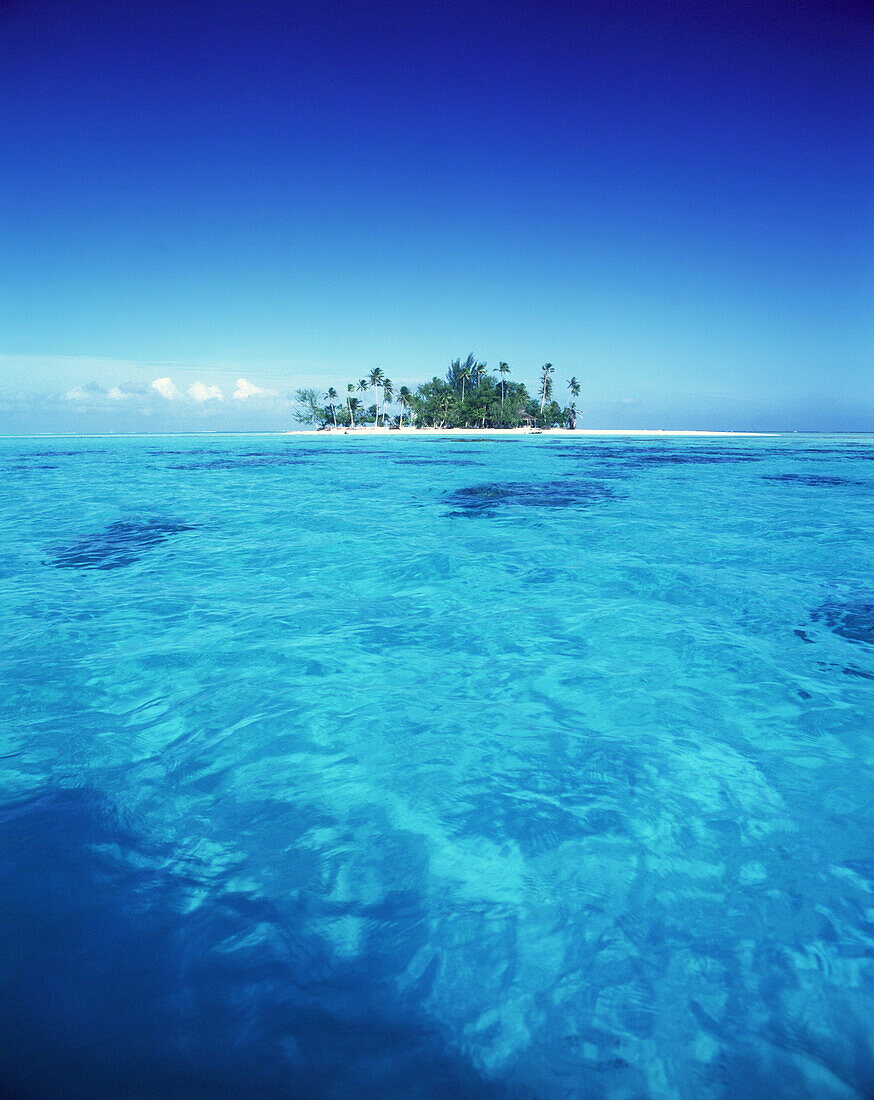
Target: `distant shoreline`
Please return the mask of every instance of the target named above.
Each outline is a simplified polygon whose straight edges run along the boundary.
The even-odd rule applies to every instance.
[[[295,436],[374,436],[425,437],[468,436],[472,435],[498,437],[542,435],[570,437],[579,436],[654,436],[735,437],[766,437],[785,433],[750,432],[740,431],[643,429],[579,429],[555,428],[541,429],[519,428],[424,428],[406,427],[399,429],[369,426],[352,429],[339,427],[320,430],[289,430],[280,434]]]
[[[368,427],[353,430],[341,428],[324,430],[308,429],[223,429],[147,432],[52,432],[0,433],[0,440],[101,439],[148,438],[289,437],[287,436],[314,438],[326,436],[369,437],[375,435],[430,438],[471,436],[516,437],[532,434],[529,429],[461,428],[456,429],[412,428],[406,427],[400,430]],[[874,430],[837,431],[809,430],[738,431],[659,429],[577,429],[573,432],[563,428],[542,429],[540,434],[556,437],[649,437],[654,438],[687,437],[789,438],[802,437],[874,437]]]

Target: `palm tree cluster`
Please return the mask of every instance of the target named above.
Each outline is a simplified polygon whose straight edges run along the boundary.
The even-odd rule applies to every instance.
[[[488,373],[487,365],[470,354],[465,360],[453,359],[445,376],[420,384],[414,392],[404,384],[397,391],[380,367],[374,367],[369,376],[347,384],[345,402],[339,401],[339,393],[332,385],[323,396],[311,389],[296,390],[298,405],[297,417],[301,422],[336,427],[356,428],[369,425],[400,428],[406,426],[433,427],[514,427],[524,422],[546,427],[564,424],[575,407],[562,408],[553,397],[553,364],[544,363],[537,398],[531,398],[524,384],[510,380],[511,369],[505,361]],[[574,376],[567,383],[572,398],[579,397],[580,385]],[[372,390],[376,401],[368,406],[364,396]],[[396,397],[397,411],[391,411]]]

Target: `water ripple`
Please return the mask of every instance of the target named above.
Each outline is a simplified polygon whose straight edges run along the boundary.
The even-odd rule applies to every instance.
[[[874,952],[870,719],[874,648],[872,494],[855,483],[870,481],[871,443],[863,438],[559,440],[546,436],[480,442],[353,436],[1,441],[0,636],[5,677],[0,706],[2,1004],[0,1080],[11,1095],[264,1096],[512,1096],[518,1099],[873,1095]]]

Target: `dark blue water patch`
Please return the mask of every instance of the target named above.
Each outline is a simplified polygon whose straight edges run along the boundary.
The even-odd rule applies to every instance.
[[[861,644],[874,645],[874,602],[865,600],[843,602],[830,601],[811,612],[811,620],[823,624],[839,636],[851,642]]]
[[[578,481],[553,481],[540,483],[511,482],[482,484],[461,488],[448,495],[445,500],[455,508],[449,515],[456,516],[494,516],[497,509],[509,506],[559,508],[574,508],[587,507],[608,501],[616,497],[613,490],[596,482]]]
[[[791,451],[781,451],[773,453],[789,459],[807,460],[807,456],[814,458],[821,456],[841,456],[855,459],[874,460],[874,446],[847,446],[845,447],[821,447],[792,449]]]
[[[558,447],[553,445],[550,453],[579,460],[604,460],[619,459],[623,457],[621,451],[612,447],[608,448],[584,446],[576,447]]]
[[[664,465],[689,465],[757,462],[761,460],[761,456],[748,453],[725,450],[691,451],[671,451],[617,446],[594,448],[582,444],[578,449],[565,447],[556,452],[562,456],[587,461],[601,461],[643,469]]]
[[[817,487],[857,487],[870,488],[870,483],[840,476],[808,475],[787,473],[776,475],[763,475],[763,480]]]
[[[160,457],[167,456],[187,456],[199,454],[215,454],[219,448],[204,448],[168,449],[163,449],[147,450],[147,455],[152,456]]]
[[[113,805],[92,789],[45,789],[19,802],[0,804],[0,851],[4,896],[0,916],[3,962],[0,971],[0,1079],[4,1096],[28,1098],[59,1097],[225,1098],[238,1097],[499,1097],[508,1091],[483,1079],[420,1010],[440,961],[427,968],[414,991],[400,995],[381,957],[365,950],[352,959],[342,958],[312,930],[312,904],[303,898],[281,910],[264,896],[224,889],[205,868],[177,862],[170,846],[151,843],[123,824]]]
[[[861,669],[856,666],[847,666],[842,669],[842,674],[852,677],[865,680],[874,681],[874,672],[868,671]]]
[[[618,463],[613,464],[593,462],[585,472],[589,473],[600,480],[619,480],[627,478],[633,472],[630,468]],[[579,477],[579,468],[573,468],[562,472],[566,477],[573,478]]]
[[[221,457],[205,460],[184,463],[170,464],[168,469],[208,471],[241,469],[248,470],[256,468],[288,467],[308,464],[310,460],[298,456],[269,454],[271,455]]]
[[[354,443],[350,441],[317,447],[299,447],[290,442],[284,446],[294,446],[294,454],[310,458],[343,457],[354,455],[385,456],[388,452],[386,448]]]
[[[364,455],[387,457],[388,453],[382,449],[357,447],[341,448],[332,446],[323,448],[301,448],[291,451],[251,452],[238,452],[230,454],[218,454],[214,451],[201,452],[214,457],[168,465],[169,469],[187,469],[209,471],[219,470],[264,468],[301,465],[333,459]]]
[[[143,520],[121,520],[110,524],[101,531],[77,541],[65,547],[55,548],[52,552],[52,565],[58,568],[92,569],[105,570],[121,568],[137,562],[144,553],[163,543],[173,535],[194,530],[194,526],[180,522],[155,518]]]
[[[483,463],[474,459],[460,458],[444,458],[437,457],[433,458],[396,458],[392,460],[394,464],[408,466],[452,466],[465,467],[482,466]]]
[[[450,454],[444,451],[443,456],[434,456],[433,461],[457,461],[459,457],[467,455],[476,457],[477,464],[482,464],[483,452],[470,449],[453,449]]]
[[[81,455],[106,454],[105,451],[97,449],[80,449],[76,450],[57,450],[29,451],[18,457],[24,458],[39,457],[44,458],[77,457]]]

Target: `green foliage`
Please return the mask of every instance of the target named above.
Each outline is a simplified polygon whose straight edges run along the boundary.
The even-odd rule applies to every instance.
[[[554,400],[543,402],[542,410],[540,401],[530,400],[524,412],[533,417],[537,427],[546,428],[564,426],[567,421],[569,410],[560,406],[558,402]]]
[[[303,424],[325,424],[331,417],[330,410],[323,405],[319,393],[314,389],[299,389],[294,392],[297,403],[295,414],[296,419]]]
[[[465,361],[457,359],[452,362],[446,376],[446,382],[454,389],[460,393],[471,385],[471,380],[477,377],[485,368],[485,364],[478,363],[473,354],[469,354]]]
[[[520,417],[531,400],[523,383],[503,381],[503,413],[500,383],[485,373],[485,365],[454,360],[445,379],[435,377],[429,382],[421,384],[409,399],[418,427],[512,427],[520,424]]]
[[[553,400],[552,364],[543,364],[537,397],[533,398],[522,383],[509,381],[510,367],[503,362],[489,374],[485,365],[470,354],[465,360],[453,359],[444,378],[434,377],[412,391],[405,385],[397,390],[380,368],[374,368],[369,377],[347,384],[345,403],[338,404],[338,391],[331,386],[323,397],[329,402],[324,406],[315,390],[296,390],[298,405],[297,418],[304,423],[347,427],[386,423],[403,426],[405,415],[409,426],[457,428],[518,427],[524,415],[530,416],[536,425],[543,428],[566,424],[569,411]],[[375,391],[376,403],[368,406],[352,394],[366,395],[371,388]],[[579,393],[579,383],[573,377],[567,384],[573,396]],[[396,396],[400,415],[391,414],[388,408]]]

